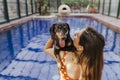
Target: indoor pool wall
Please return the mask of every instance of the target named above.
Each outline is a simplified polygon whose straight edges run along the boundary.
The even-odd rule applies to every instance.
[[[68,17],[70,18],[56,19],[57,18],[51,19],[38,19],[32,20],[20,25],[3,32],[0,32],[0,71],[3,71],[11,62],[16,57],[18,53],[26,47],[31,39],[36,36],[44,33],[48,33],[49,35],[49,28],[53,23],[60,22],[66,22],[70,25],[71,29],[71,34],[73,38],[73,35],[74,31],[79,30],[85,27],[89,26],[94,28],[95,29],[105,37],[106,44],[104,50],[104,54],[114,54],[120,56],[120,34],[110,29],[106,26],[97,21],[90,18],[82,18],[72,17]],[[105,64],[110,64],[113,62],[107,61],[105,58]],[[118,78],[119,80],[120,78],[120,77]],[[118,63],[120,62],[115,62]],[[106,76],[108,76],[107,74]],[[109,78],[108,80],[110,80]]]

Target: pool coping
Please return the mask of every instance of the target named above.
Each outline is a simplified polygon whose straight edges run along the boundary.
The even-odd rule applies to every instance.
[[[95,14],[83,13],[78,13],[76,14],[71,14],[68,16],[82,17],[86,17],[91,18],[105,25],[107,25],[105,26],[115,31],[116,32],[120,33],[120,19],[119,19],[112,17],[99,14]],[[0,32],[2,32],[10,29],[19,25],[21,25],[25,23],[26,22],[31,21],[29,20],[42,19],[47,19],[56,18],[57,17],[56,14],[52,14],[54,15],[47,16],[43,16],[33,15],[26,17],[16,20],[6,23],[0,25]]]
[[[104,15],[98,14],[91,14],[85,13],[87,14],[71,14],[71,16],[84,17],[92,18],[93,19],[103,24],[107,27],[115,31],[116,32],[120,33],[120,19],[117,19],[117,18]]]
[[[24,17],[17,20],[11,21],[6,23],[0,24],[0,32],[3,32],[15,27],[18,27],[16,26],[21,25],[33,19],[32,18],[33,15],[25,17]]]

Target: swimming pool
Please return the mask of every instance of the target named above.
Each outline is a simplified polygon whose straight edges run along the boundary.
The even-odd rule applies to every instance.
[[[43,48],[46,42],[49,38],[50,36],[49,32],[49,28],[53,23],[60,22],[66,22],[70,25],[71,31],[70,31],[72,38],[73,36],[74,31],[79,30],[85,27],[90,26],[97,30],[100,33],[105,37],[106,44],[104,50],[104,66],[102,80],[120,80],[120,72],[119,74],[120,68],[120,34],[110,29],[106,26],[95,20],[91,18],[77,17],[67,17],[69,18],[64,18],[60,19],[56,18],[44,19],[37,19],[31,20],[25,23],[5,31],[1,32],[0,33],[0,79],[5,80],[56,80],[59,78],[56,64],[55,60],[50,57],[44,53]]]

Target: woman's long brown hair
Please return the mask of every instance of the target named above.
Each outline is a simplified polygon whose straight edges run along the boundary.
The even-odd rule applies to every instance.
[[[79,44],[84,47],[84,50],[83,51],[79,57],[79,61],[82,67],[82,80],[101,80],[103,66],[104,62],[103,57],[103,49],[105,44],[104,37],[102,35],[92,28],[88,27],[82,34],[80,37],[80,39]]]

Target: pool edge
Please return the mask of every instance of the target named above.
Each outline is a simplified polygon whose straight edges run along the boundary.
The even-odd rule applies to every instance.
[[[79,17],[84,17],[91,18],[105,25],[109,28],[115,31],[116,32],[120,33],[120,19],[119,19],[112,17],[107,16],[99,14],[93,14],[83,13],[85,14],[81,13],[79,14],[71,14],[68,16]],[[43,16],[33,15],[26,17],[16,20],[12,21],[8,23],[2,24],[0,26],[0,32],[2,32],[10,29],[18,25],[20,25],[31,20],[42,19],[47,19],[56,18],[57,17],[54,13],[54,15],[47,16]]]

